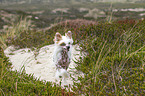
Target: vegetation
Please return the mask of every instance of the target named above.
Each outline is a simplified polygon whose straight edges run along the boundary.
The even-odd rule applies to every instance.
[[[83,19],[99,21],[103,22],[110,21],[109,19],[111,16],[112,20],[111,18],[112,21],[121,20],[128,18],[133,19],[138,19],[145,18],[145,15],[141,16],[139,15],[145,13],[145,11],[120,11],[120,9],[127,9],[144,8],[145,10],[145,3],[100,3],[102,2],[96,3],[85,2],[79,3],[71,3],[65,2],[67,3],[61,2],[57,2],[59,3],[43,3],[23,4],[0,4],[0,26],[1,24],[0,29],[5,25],[8,24],[9,26],[10,22],[6,22],[7,21],[9,21],[9,19],[15,18],[15,22],[19,21],[21,17],[29,17],[36,26],[35,27],[40,29],[41,28],[45,28],[50,26],[51,24],[58,23],[61,21],[64,21],[70,19]],[[7,17],[4,19],[2,19],[6,16],[4,13],[8,14],[14,17]],[[88,14],[89,12],[89,16],[85,16]],[[15,17],[15,16],[19,18],[18,19],[16,18]],[[117,10],[118,11],[113,11],[113,10]],[[38,19],[35,18],[38,17]],[[6,21],[5,20],[6,18]]]
[[[73,32],[73,36],[75,43],[80,44],[81,49],[80,51],[86,53],[86,56],[77,61],[78,66],[76,67],[78,71],[82,71],[85,75],[79,78],[80,83],[76,83],[72,89],[77,95],[83,94],[86,95],[144,95],[144,82],[145,48],[145,30],[144,26],[145,24],[145,20],[143,21],[128,20],[113,22],[112,24],[108,23],[100,23],[96,24],[93,22],[89,22],[84,20],[84,24],[79,27],[78,20],[71,20],[67,23],[63,22],[52,28],[44,33],[43,32],[29,31],[23,31],[19,34],[22,36],[16,38],[15,41],[12,37],[11,43],[6,44],[12,44],[21,48],[26,47],[38,47],[43,46],[48,44],[52,44],[53,39],[53,35],[58,31],[63,34],[66,30],[70,30]],[[1,88],[3,92],[0,94],[5,94],[9,91],[5,90],[8,88],[10,93],[7,94],[15,94],[20,92],[22,94],[39,94],[37,95],[44,94],[61,94],[62,91],[56,91],[59,93],[55,93],[56,90],[62,90],[55,87],[50,87],[51,83],[39,81],[35,79],[30,75],[29,76],[24,73],[19,73],[8,70],[5,71],[0,71],[4,73],[1,76],[1,81],[6,82],[1,84],[14,85],[6,87],[6,86]],[[46,92],[42,89],[46,89],[49,85],[48,89],[52,88],[53,91],[48,91]],[[17,83],[21,91],[16,90],[15,83]],[[2,70],[7,67],[3,65]],[[30,88],[30,91],[24,89]],[[7,82],[11,80],[13,82]],[[46,41],[50,41],[49,43]],[[32,85],[34,86],[27,86]],[[37,40],[37,42],[34,41]],[[8,77],[11,76],[11,78]]]
[[[82,51],[87,53],[86,57],[82,58],[77,62],[78,66],[77,69],[83,71],[85,74],[84,79],[82,76],[80,79],[81,83],[77,84],[79,90],[77,94],[94,95],[143,95],[145,87],[144,89],[145,82],[144,84],[145,77],[144,79],[145,59],[145,31],[143,26],[141,25],[145,23],[145,21],[139,21],[139,22],[132,20],[126,20],[121,23],[119,22],[115,22],[111,24],[99,24],[94,26],[84,27],[80,28],[77,32],[76,38],[79,38],[79,42],[81,39],[80,45],[82,49]],[[82,36],[82,38],[78,37]]]
[[[0,94],[1,96],[18,95],[28,95],[33,96],[37,95],[40,96],[42,95],[47,96],[45,95],[50,96],[55,96],[59,95],[60,96],[69,96],[67,95],[71,96],[75,94],[71,92],[67,92],[65,91],[67,90],[63,89],[55,84],[53,84],[50,82],[43,81],[39,81],[39,79],[38,78],[34,78],[32,74],[30,75],[26,74],[24,69],[22,73],[20,73],[16,71],[11,71],[11,64],[6,56],[4,56],[3,50],[0,46]]]
[[[35,95],[42,96],[40,95],[65,96],[70,96],[83,95],[87,96],[102,95],[140,95],[142,96],[145,92],[145,78],[144,76],[145,70],[145,20],[135,19],[127,19],[121,20],[117,19],[109,20],[110,23],[106,22],[106,17],[104,22],[100,21],[96,21],[93,19],[88,18],[88,20],[80,19],[73,18],[73,20],[66,20],[64,19],[60,22],[48,28],[48,24],[53,22],[45,23],[46,26],[41,26],[40,20],[48,21],[44,17],[43,20],[40,15],[36,15],[28,13],[24,15],[26,18],[31,14],[33,18],[29,19],[25,19],[21,18],[17,19],[15,23],[9,24],[12,28],[8,27],[5,32],[0,34],[1,35],[0,40],[0,44],[4,46],[4,47],[0,47],[0,91],[0,95],[28,95],[32,96]],[[5,55],[4,57],[3,48],[8,46],[13,45],[18,48],[22,48],[27,47],[31,48],[35,47],[38,48],[42,47],[46,45],[53,44],[53,39],[56,32],[60,32],[62,34],[70,29],[73,34],[74,44],[80,44],[80,51],[86,55],[82,58],[81,56],[76,62],[77,66],[76,69],[84,73],[84,76],[78,78],[80,81],[80,83],[75,83],[74,81],[74,86],[71,88],[72,92],[69,90],[63,89],[55,84],[50,83],[52,82],[41,81],[38,79],[33,77],[33,74],[29,75],[25,73],[25,70],[21,73],[11,70],[11,64]],[[115,13],[111,18],[115,16],[119,16],[120,13]],[[33,19],[38,16],[41,19],[37,21],[38,20]],[[11,14],[14,14],[15,11],[10,10]],[[20,14],[24,11],[20,11],[16,14]],[[76,11],[73,11],[75,15]],[[5,23],[2,22],[2,26]],[[105,12],[109,15],[110,13]],[[61,14],[58,13],[54,15]],[[121,13],[122,15],[125,13]],[[3,19],[0,20],[3,21]]]

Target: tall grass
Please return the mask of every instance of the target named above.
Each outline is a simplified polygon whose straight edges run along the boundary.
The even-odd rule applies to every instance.
[[[144,54],[145,56],[145,51],[144,53],[145,47],[144,43],[145,45],[144,39],[145,41],[144,33],[145,31],[143,26],[142,25],[144,21],[139,23],[133,22],[135,23],[130,23],[130,21],[127,21],[127,24],[101,24],[97,26],[89,27],[83,29],[81,28],[81,34],[82,32],[84,37],[81,43],[82,50],[88,53],[85,58],[81,59],[77,62],[78,66],[77,69],[83,71],[85,74],[84,78],[82,77],[79,78],[81,82],[80,84],[77,84],[79,89],[78,94],[91,95],[132,95],[130,94],[138,95],[142,95],[144,91],[144,84],[143,73],[144,69],[143,67],[145,59]],[[140,84],[139,85],[135,82],[140,82]]]
[[[112,21],[113,16],[113,12],[112,8],[113,10],[112,5],[113,4],[112,1],[108,12],[108,16],[106,17],[106,21],[109,23],[113,22]]]
[[[2,35],[1,33],[0,41],[2,47],[3,45],[4,50],[7,46],[7,42],[10,42],[11,39],[15,39],[20,37],[20,33],[23,33],[21,32],[26,31],[26,33],[29,29],[30,31],[31,21],[25,18],[23,21],[21,18],[20,22],[19,22],[16,24],[12,23],[11,27],[7,27],[9,28],[5,29],[5,31]]]
[[[32,31],[31,30],[20,33],[21,36],[18,35],[16,39],[13,39],[11,44],[13,44],[16,46],[20,46],[21,48],[26,47],[34,47],[39,48],[42,46],[53,43],[53,38],[56,32],[64,33],[67,30],[71,30],[73,33],[74,44],[79,43],[81,51],[86,53],[85,57],[80,57],[76,64],[79,65],[75,68],[79,71],[81,71],[84,73],[84,77],[79,76],[80,83],[74,83],[74,86],[70,89],[77,95],[86,95],[90,96],[101,95],[144,95],[144,79],[145,45],[145,21],[139,21],[139,22],[132,20],[127,19],[127,20],[113,22],[111,23],[102,23],[90,22],[86,20],[71,20],[67,22],[62,22],[48,30],[44,32]],[[27,95],[33,93],[32,95],[48,95],[49,93],[55,95],[62,95],[63,92],[70,95],[70,93],[66,93],[65,90],[62,90],[57,87],[51,87],[48,82],[43,83],[40,81],[35,81],[34,78],[25,76],[23,73],[22,77],[19,73],[16,74],[22,78],[26,78],[25,80],[17,78],[12,78],[14,82],[8,83],[15,86],[10,87],[10,86],[3,87],[1,92],[2,94],[8,92],[6,88],[11,89],[9,95],[12,91],[16,95],[15,91],[19,92],[22,91],[25,95],[27,92]],[[28,87],[29,86],[31,90],[26,90]],[[51,92],[49,88],[53,90]],[[21,90],[25,89],[25,92]],[[45,89],[48,91],[46,93]]]

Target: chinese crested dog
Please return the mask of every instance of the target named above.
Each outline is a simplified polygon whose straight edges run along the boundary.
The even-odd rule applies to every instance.
[[[67,84],[66,80],[69,76],[67,72],[67,70],[69,66],[71,58],[72,43],[73,43],[72,35],[71,31],[67,31],[69,32],[65,33],[65,36],[62,36],[58,31],[55,35],[54,42],[55,42],[55,46],[53,60],[56,66],[56,72],[55,76],[56,80],[61,79],[62,79],[62,84],[63,82],[65,86]]]

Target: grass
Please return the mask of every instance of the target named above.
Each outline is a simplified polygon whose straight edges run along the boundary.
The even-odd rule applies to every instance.
[[[27,19],[21,19],[12,25],[12,29],[6,29],[7,33],[0,34],[0,41],[4,48],[0,47],[0,86],[0,95],[31,95],[29,96],[38,95],[50,95],[57,96],[55,95],[66,96],[70,96],[83,95],[87,96],[102,95],[143,95],[145,91],[145,78],[144,80],[145,67],[145,20],[133,19],[123,19],[122,21],[122,14],[123,15],[132,14],[134,17],[138,13],[130,12],[120,12],[112,13],[106,12],[106,15],[110,16],[110,22],[98,22],[94,21],[82,19],[76,19],[79,16],[83,16],[75,13],[79,11],[75,8],[78,8],[84,4],[87,6],[90,4],[82,3],[82,5],[72,5],[72,13],[66,14],[61,15],[61,13],[51,14],[50,19],[51,22],[46,23],[47,19],[43,18],[52,10],[45,12],[42,16],[29,14],[24,13],[30,9],[25,9],[27,5],[19,6],[17,7],[25,10],[17,12],[27,15],[32,15],[32,23]],[[57,31],[63,34],[69,30],[71,30],[73,34],[74,44],[79,44],[81,49],[80,51],[87,54],[83,57],[80,57],[79,60],[75,61],[78,66],[75,68],[79,71],[83,71],[84,75],[83,77],[79,76],[80,83],[75,83],[74,81],[74,86],[70,89],[74,92],[67,91],[56,85],[51,83],[52,82],[41,81],[35,78],[31,75],[26,74],[24,70],[20,73],[16,71],[11,71],[11,64],[6,56],[4,56],[3,49],[8,46],[13,45],[19,48],[34,48],[38,49],[46,45],[53,44],[54,35]],[[61,17],[67,17],[72,14],[76,15],[75,20],[65,20],[64,22],[65,18],[55,25],[50,28],[43,30],[42,29],[49,26],[52,22],[51,20],[56,21],[51,16],[55,16],[59,15]],[[128,8],[144,7],[143,4],[123,4],[113,3],[110,9],[115,8],[123,8],[120,6],[124,5],[124,8]],[[109,9],[110,4],[98,3],[98,8],[103,10],[106,4]],[[50,5],[50,8],[55,8],[56,6],[63,7],[58,4],[54,5]],[[121,19],[117,19],[116,22],[113,18],[118,16],[121,16]],[[39,8],[42,9],[42,4],[34,11],[38,11]],[[34,20],[35,16],[37,16],[41,19],[38,20]],[[15,9],[15,5],[8,6]],[[8,10],[13,13],[15,13],[15,10]],[[95,8],[92,6],[96,6],[96,4],[92,4],[91,8]],[[44,26],[41,22],[45,21]],[[31,26],[35,23],[36,27]],[[65,7],[69,7],[66,4]],[[132,17],[130,18],[136,18]]]
[[[81,88],[79,89],[78,94],[93,95],[143,95],[144,93],[144,76],[143,78],[144,70],[144,63],[145,59],[144,55],[145,55],[144,49],[145,51],[144,38],[145,40],[144,33],[144,28],[142,25],[144,21],[142,23],[142,21],[138,23],[131,23],[127,20],[125,24],[119,24],[114,22],[113,24],[102,24],[95,26],[92,27],[88,29],[88,27],[81,30],[82,33],[86,33],[84,36],[83,40],[84,40],[81,45],[84,51],[88,53],[86,57],[82,59],[80,58],[81,59],[77,62],[78,66],[77,69],[82,71],[86,74],[84,78],[80,78],[81,83],[77,85]]]
[[[39,81],[39,79],[38,78],[34,78],[32,74],[30,75],[26,74],[24,70],[20,73],[16,71],[11,71],[11,64],[6,56],[4,56],[3,50],[0,46],[0,86],[1,84],[0,89],[0,94],[1,96],[18,95],[28,95],[32,96],[36,95],[40,96],[40,95],[57,96],[55,95],[64,96],[71,96],[75,94],[71,92],[66,92],[66,90],[61,88],[62,87],[57,86],[57,85],[50,82],[43,81]]]
[[[121,20],[125,18],[139,19],[144,18],[145,18],[145,16],[139,16],[140,13],[144,13],[144,11],[142,12],[128,12],[130,11],[124,12],[120,11],[114,12],[112,12],[112,9],[132,8],[145,8],[145,3],[92,3],[88,2],[78,3],[78,4],[59,2],[61,3],[52,3],[54,4],[48,3],[44,3],[36,4],[38,3],[32,4],[14,4],[6,5],[1,4],[0,6],[0,10],[10,13],[14,15],[18,15],[20,17],[24,16],[22,17],[32,16],[32,20],[35,24],[38,29],[48,27],[51,25],[49,24],[57,23],[61,21],[64,21],[68,19],[81,19],[94,20],[94,16],[97,16],[96,21],[106,22],[106,19],[109,23],[111,19],[111,21]],[[58,8],[69,8],[68,13],[59,12],[53,13],[52,14],[52,10],[56,9]],[[95,8],[100,10],[98,12],[94,14],[92,13],[93,16],[89,17],[84,17],[89,11],[95,9]],[[88,11],[80,12],[79,9],[81,8],[85,8],[89,9]],[[34,14],[35,12],[39,12],[37,11],[44,11],[40,14]],[[6,24],[2,21],[0,25],[2,26]],[[102,16],[102,15],[100,15],[100,12],[103,12],[103,16],[103,17],[98,17],[101,16]],[[35,17],[39,17],[39,19],[35,19]],[[0,15],[0,22],[2,17]]]
[[[6,42],[10,42],[12,38],[14,41],[15,39],[20,37],[20,33],[22,33],[24,31],[28,32],[27,31],[31,29],[29,29],[31,22],[32,21],[25,19],[23,20],[19,20],[21,21],[16,24],[12,24],[12,27],[8,27],[5,31],[5,33],[1,34],[0,40],[1,46],[5,49],[7,47]]]
[[[79,44],[81,48],[80,52],[85,52],[86,56],[76,61],[77,65],[76,70],[84,72],[84,77],[79,77],[80,83],[75,83],[72,89],[74,93],[68,93],[64,90],[59,87],[54,86],[53,88],[51,82],[44,82],[34,79],[33,75],[28,75],[24,73],[20,74],[9,70],[3,71],[8,67],[3,65],[6,63],[1,62],[1,83],[3,86],[1,89],[1,94],[13,94],[38,95],[59,94],[63,96],[62,93],[63,92],[68,95],[72,96],[72,94],[79,95],[83,94],[84,95],[144,95],[144,82],[145,48],[145,20],[141,21],[140,19],[139,21],[130,19],[123,20],[110,23],[98,23],[98,22],[76,19],[78,20],[70,20],[66,22],[62,22],[48,30],[44,31],[35,31],[33,30],[21,31],[20,36],[15,39],[11,39],[11,42],[5,44],[11,45],[11,44],[19,47],[20,48],[28,47],[32,48],[34,47],[39,48],[49,44],[53,44],[53,37],[56,32],[63,33],[70,29],[73,33],[74,44]],[[5,88],[3,84],[7,84]],[[9,76],[13,76],[10,79]],[[3,59],[0,60],[3,61]]]

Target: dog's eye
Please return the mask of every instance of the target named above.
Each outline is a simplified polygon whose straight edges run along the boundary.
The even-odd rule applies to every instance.
[[[67,44],[72,44],[70,42]]]
[[[65,46],[66,44],[65,43],[61,43],[60,46]]]

